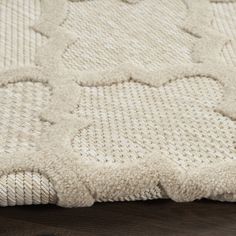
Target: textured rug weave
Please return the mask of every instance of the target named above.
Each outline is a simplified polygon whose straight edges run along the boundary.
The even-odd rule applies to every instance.
[[[66,0],[42,0],[26,1],[0,0],[0,167],[0,206],[51,203],[67,207],[89,206],[98,201],[123,201],[168,198],[180,202],[206,198],[225,201],[236,201],[236,40],[236,1],[201,0],[197,1],[185,0],[166,1],[142,0],[133,1],[111,0],[72,1]]]

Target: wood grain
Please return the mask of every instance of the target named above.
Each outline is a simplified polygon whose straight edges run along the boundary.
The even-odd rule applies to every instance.
[[[44,236],[69,236],[73,235],[84,236],[104,235],[105,236],[134,235],[136,236],[143,235],[147,236],[152,235],[173,235],[182,236],[186,235],[190,236],[194,235],[227,236],[236,235],[236,203],[223,203],[204,200],[191,203],[176,203],[169,200],[157,200],[156,201],[113,203],[99,203],[90,208],[65,209],[54,206],[45,206],[9,207],[0,209],[0,235],[17,235],[21,236],[25,235]]]

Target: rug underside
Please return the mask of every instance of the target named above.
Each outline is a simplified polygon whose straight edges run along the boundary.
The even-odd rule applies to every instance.
[[[201,0],[197,1],[185,0],[167,1],[143,0],[133,1],[111,0],[76,1],[62,0],[42,0],[26,1],[0,0],[0,113],[0,205],[5,206],[52,203],[67,207],[91,206],[94,202],[107,201],[124,201],[166,198],[181,202],[205,198],[223,201],[236,201],[236,25],[236,1]]]

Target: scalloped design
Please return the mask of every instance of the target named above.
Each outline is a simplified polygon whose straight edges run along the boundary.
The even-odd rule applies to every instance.
[[[188,14],[182,27],[183,30],[189,33],[197,39],[192,49],[192,60],[195,62],[215,62],[219,56],[223,47],[229,40],[229,38],[215,30],[211,28],[211,22],[213,17],[212,14],[210,2],[207,0],[194,1],[188,0],[182,0],[186,5],[188,9]],[[64,28],[64,30],[60,28],[59,31],[64,31],[59,38],[59,35],[54,31],[58,31],[58,27],[64,22],[67,17],[66,11],[67,7],[66,0],[54,1],[56,0],[51,1],[43,0],[42,3],[43,11],[44,13],[38,23],[34,26],[35,30],[41,32],[41,33],[51,37],[52,41],[55,38],[59,39],[54,41],[61,46],[56,48],[61,52],[55,52],[55,46],[49,46],[48,56],[51,57],[55,54],[54,58],[50,64],[56,68],[57,70],[63,67],[61,63],[61,57],[59,60],[58,54],[62,56],[62,52],[67,48],[74,42],[76,41],[77,35],[69,33]],[[65,37],[69,38],[66,44],[60,42],[60,38],[65,40]],[[50,13],[54,11],[54,15]],[[42,62],[43,60],[42,56],[41,58]],[[78,0],[72,1],[77,2]]]
[[[196,168],[221,161],[230,161],[235,158],[234,141],[236,130],[235,123],[229,118],[214,111],[215,108],[221,100],[222,96],[222,87],[220,83],[209,78],[189,77],[191,78],[183,78],[161,86],[155,87],[132,81],[96,86],[81,86],[83,94],[78,110],[78,116],[82,116],[93,122],[89,127],[78,132],[72,143],[74,150],[80,154],[81,158],[86,161],[105,163],[124,163],[128,161],[135,161],[145,160],[157,147],[161,155],[166,155],[185,169]]]
[[[71,73],[61,66],[61,55],[64,50],[75,38],[59,27],[65,17],[65,1],[43,0],[44,13],[40,21],[34,28],[50,37],[47,45],[38,51],[38,67],[20,69],[3,72],[0,76],[0,85],[4,86],[10,83],[25,82],[41,82],[51,87],[53,95],[49,105],[40,115],[42,121],[50,122],[51,126],[42,136],[38,143],[40,151],[31,153],[25,152],[6,155],[1,156],[0,161],[1,168],[0,172],[1,176],[17,171],[34,171],[43,174],[53,185],[58,197],[57,205],[70,207],[81,206],[90,206],[96,201],[132,200],[139,199],[147,199],[147,191],[152,189],[155,196],[163,196],[163,193],[175,201],[191,201],[205,197],[221,196],[225,193],[235,193],[236,179],[236,164],[235,160],[210,165],[195,169],[190,172],[184,169],[164,155],[161,155],[157,147],[146,160],[118,164],[114,163],[102,164],[84,161],[78,153],[74,152],[71,145],[72,140],[78,131],[91,125],[90,121],[80,117],[75,114],[76,107],[80,104],[81,88],[77,85],[86,86],[107,86],[127,81],[132,81],[155,87],[159,87],[177,79],[188,78],[196,76],[200,78],[208,77],[218,81],[222,84],[224,93],[222,101],[216,109],[216,111],[228,116],[232,119],[236,120],[236,90],[235,69],[216,65],[213,59],[222,47],[222,36],[206,27],[199,29],[200,23],[210,21],[209,11],[204,8],[209,2],[205,0],[199,1],[199,5],[189,3],[189,16],[186,21],[185,29],[198,37],[198,49],[194,51],[204,63],[199,65],[178,66],[178,68],[168,67],[155,72],[148,72],[138,67],[131,65],[126,65],[112,71],[88,73],[79,72],[75,74]],[[212,44],[213,36],[217,36],[216,44]],[[201,22],[197,24],[196,18]],[[200,14],[204,10],[205,14]]]
[[[69,70],[86,71],[95,71],[113,68],[122,63],[131,62],[135,64],[144,66],[148,70],[157,70],[164,64],[175,65],[189,63],[191,62],[191,49],[194,43],[197,39],[191,35],[186,33],[180,28],[183,24],[188,10],[182,0],[166,1],[145,0],[140,2],[135,5],[123,3],[117,0],[104,1],[94,0],[88,1],[68,2],[68,13],[66,18],[61,26],[69,31],[73,32],[77,37],[73,44],[68,46],[62,56],[65,67]]]

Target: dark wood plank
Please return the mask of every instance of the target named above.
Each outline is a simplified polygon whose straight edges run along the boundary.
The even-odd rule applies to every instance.
[[[19,233],[23,233],[27,228],[27,223],[31,231],[34,225],[37,231],[39,224],[41,229],[45,228],[48,235],[61,235],[59,230],[65,235],[81,235],[85,236],[96,235],[102,235],[106,236],[117,235],[133,235],[137,236],[142,235],[182,235],[195,235],[229,236],[236,235],[236,203],[223,203],[205,200],[191,203],[176,203],[169,200],[155,200],[157,201],[135,202],[113,203],[99,203],[90,208],[65,209],[54,206],[9,207],[0,209],[0,217],[5,220],[0,220],[0,233],[5,230],[9,230],[9,224],[16,227],[24,225],[24,228],[19,227]]]
[[[2,217],[0,217],[1,226],[0,229],[0,235],[9,236],[60,236],[75,236],[79,234],[75,231],[71,230],[66,230],[62,228],[58,227],[51,227],[44,225],[18,220],[11,219]]]

